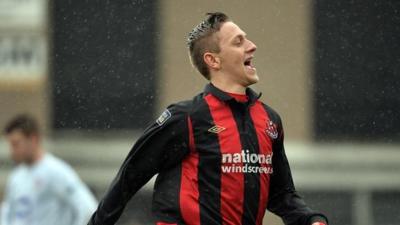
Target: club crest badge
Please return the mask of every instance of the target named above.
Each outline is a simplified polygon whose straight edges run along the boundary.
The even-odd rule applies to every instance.
[[[278,134],[277,125],[271,121],[270,120],[267,124],[267,126],[266,131],[265,129],[267,135],[271,137],[272,139],[276,139],[278,138]]]
[[[171,119],[171,114],[169,110],[167,108],[159,117],[156,121],[159,126],[160,126],[166,122],[170,117]]]

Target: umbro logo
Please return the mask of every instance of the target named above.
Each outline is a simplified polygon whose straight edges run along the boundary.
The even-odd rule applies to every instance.
[[[225,130],[227,128],[225,128],[221,126],[216,125],[207,130],[209,131],[209,132],[218,134],[219,133]]]

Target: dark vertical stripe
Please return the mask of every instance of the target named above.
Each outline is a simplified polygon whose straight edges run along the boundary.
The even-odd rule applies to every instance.
[[[248,150],[250,154],[259,154],[259,149],[257,135],[250,117],[249,106],[245,104],[236,102],[232,102],[230,106],[234,116],[235,122],[236,120],[237,127],[240,132],[240,140],[242,144],[243,150],[247,151]],[[242,224],[251,225],[256,223],[257,213],[258,213],[260,186],[260,177],[259,173],[255,173],[245,172],[244,175],[244,196],[243,209]],[[259,166],[258,162],[254,164],[247,161],[243,164],[250,166]]]
[[[198,178],[198,169],[199,159],[198,154],[196,150],[194,139],[192,123],[190,116],[188,119],[189,143],[190,153],[186,159],[182,162],[181,175],[180,198],[179,197],[180,205],[180,210],[182,217],[186,224],[190,224],[195,225],[200,225],[200,216],[199,201]]]
[[[244,184],[243,173],[239,172],[227,172],[219,168],[221,171],[221,213],[223,221],[222,225],[230,225],[241,224],[243,209],[243,198]],[[235,153],[241,153],[242,147],[240,140],[240,135],[231,111],[229,107],[223,102],[219,101],[216,97],[210,95],[206,97],[206,99],[208,105],[215,125],[225,129],[218,133],[218,139],[220,147],[220,151],[221,155],[227,154],[232,155]],[[242,167],[242,163],[227,163],[222,162],[222,166],[226,167],[233,166],[238,166]]]
[[[261,102],[256,102],[254,106],[250,108],[250,114],[256,131],[259,144],[259,152],[265,155],[272,154],[272,143],[270,137],[266,133],[267,125],[269,121],[269,117],[264,108]],[[270,174],[262,173],[264,174],[260,174],[260,192],[258,212],[257,217],[256,224],[261,225],[262,223],[265,212],[267,206],[269,191]],[[272,167],[272,165],[262,164],[261,167]]]
[[[199,193],[200,215],[200,220],[202,225],[222,225],[222,218],[220,213],[221,205],[220,199],[221,179],[221,174],[220,170],[221,162],[219,155],[219,143],[217,134],[206,131],[213,125],[213,120],[207,104],[204,99],[198,109],[191,115],[192,117],[194,140],[199,155],[198,172],[198,187]]]

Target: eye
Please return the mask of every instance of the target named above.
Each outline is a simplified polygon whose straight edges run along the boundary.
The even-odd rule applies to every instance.
[[[238,46],[242,45],[243,41],[243,37],[238,37],[237,39],[236,37],[234,44]]]

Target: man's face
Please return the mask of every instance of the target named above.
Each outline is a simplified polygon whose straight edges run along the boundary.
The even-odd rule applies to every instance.
[[[8,134],[7,134],[6,138],[10,146],[11,157],[14,162],[18,164],[21,163],[30,162],[32,158],[34,149],[37,143],[37,136],[33,135],[29,136],[24,135],[20,130],[15,130]]]
[[[248,39],[247,40],[246,35],[234,22],[226,22],[221,26],[220,30],[217,34],[219,39],[220,53],[218,53],[221,63],[220,71],[228,75],[233,82],[241,85],[245,87],[258,82],[259,78],[256,72],[256,69],[252,63],[252,59],[256,50],[256,45]]]

